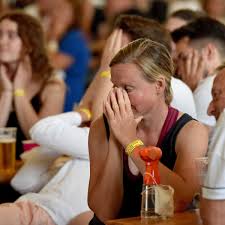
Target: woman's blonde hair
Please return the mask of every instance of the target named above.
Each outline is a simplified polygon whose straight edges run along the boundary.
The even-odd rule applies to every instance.
[[[165,101],[168,106],[172,101],[171,78],[174,72],[173,62],[171,57],[167,49],[161,44],[157,42],[152,41],[149,39],[142,38],[134,41],[130,43],[125,47],[118,52],[112,60],[110,64],[111,67],[116,64],[134,63],[143,71],[143,75],[146,80],[152,83],[158,81],[160,77],[164,77],[166,83],[165,92],[164,90]]]

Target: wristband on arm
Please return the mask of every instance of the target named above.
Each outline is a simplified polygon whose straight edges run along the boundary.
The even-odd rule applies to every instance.
[[[92,115],[91,111],[87,108],[80,108],[79,110],[82,112],[87,116],[88,120],[91,120],[92,116]]]
[[[14,96],[18,97],[22,97],[25,96],[25,92],[24,89],[15,89],[14,92]]]
[[[133,153],[134,149],[141,146],[144,146],[144,143],[139,139],[137,139],[133,141],[129,144],[127,146],[125,150],[126,154],[129,156]]]
[[[101,72],[100,72],[99,76],[103,78],[111,78],[111,74],[110,71],[103,71]]]

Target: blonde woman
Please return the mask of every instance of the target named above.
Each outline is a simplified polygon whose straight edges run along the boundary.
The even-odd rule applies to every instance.
[[[136,152],[144,146],[151,145],[161,147],[163,154],[159,167],[162,184],[171,185],[175,191],[175,207],[176,211],[182,211],[186,209],[191,201],[195,193],[199,188],[197,181],[194,178],[194,161],[196,157],[200,157],[205,155],[208,143],[208,134],[206,128],[201,124],[188,116],[169,106],[172,98],[170,85],[171,77],[173,74],[173,64],[170,55],[164,46],[148,39],[139,39],[132,42],[118,53],[111,61],[111,81],[115,85],[104,104],[104,113],[107,119],[100,118],[93,123],[90,130],[89,139],[90,169],[89,198],[89,206],[95,212],[95,217],[91,220],[90,224],[100,224],[110,219],[121,217],[139,216],[140,211],[140,207],[142,184],[142,176],[145,170],[145,165]],[[126,150],[137,140],[144,144],[131,151]],[[189,143],[195,143],[192,147]]]

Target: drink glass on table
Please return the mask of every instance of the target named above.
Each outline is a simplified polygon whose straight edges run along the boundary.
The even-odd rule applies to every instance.
[[[199,157],[195,159],[196,177],[198,184],[199,188],[200,188],[198,193],[195,194],[195,197],[193,202],[194,206],[194,207],[198,209],[199,207],[200,200],[201,196],[201,190],[204,183],[204,181],[208,168],[208,157],[206,156],[204,157]]]
[[[5,128],[0,128],[0,181],[6,181],[10,179],[13,175],[15,173],[16,153],[16,134],[17,128],[13,127],[7,127]]]

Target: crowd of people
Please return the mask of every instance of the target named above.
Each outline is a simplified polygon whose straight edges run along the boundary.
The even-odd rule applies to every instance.
[[[225,23],[225,5],[223,1],[215,2],[211,0],[192,1],[176,0],[171,1],[161,0],[150,1],[146,0],[106,0],[102,6],[97,6],[90,0],[47,0],[25,1],[20,0],[10,3],[0,1],[0,127],[17,127],[16,157],[24,159],[23,165],[11,180],[10,186],[22,196],[13,201],[7,201],[0,205],[0,225],[33,225],[38,224],[61,225],[95,225],[104,224],[109,220],[118,218],[139,216],[140,212],[143,177],[145,173],[145,165],[138,153],[149,146],[158,146],[162,151],[159,167],[161,184],[171,186],[174,190],[174,212],[182,212],[193,207],[193,200],[197,193],[201,193],[200,204],[200,216],[204,225],[222,225],[225,201],[225,158],[224,154],[225,138]],[[208,157],[208,168],[201,185],[197,175],[196,159]],[[39,145],[28,152],[23,153],[22,141],[30,139]],[[2,194],[0,185],[0,200]]]

